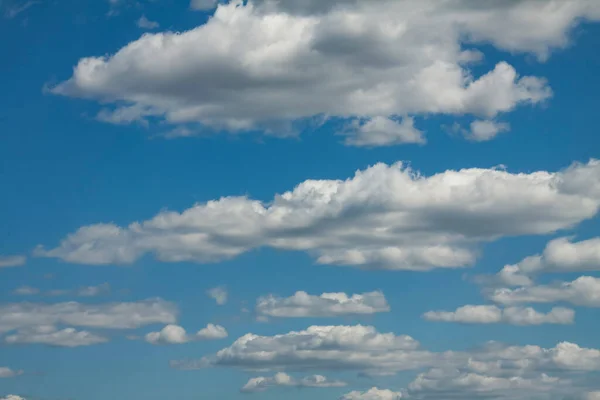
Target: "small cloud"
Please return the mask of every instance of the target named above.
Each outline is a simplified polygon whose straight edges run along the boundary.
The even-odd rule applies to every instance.
[[[207,291],[207,295],[215,300],[218,305],[223,305],[227,303],[228,297],[228,293],[225,287],[221,286],[220,287],[216,287],[211,289]]]
[[[21,286],[13,291],[13,294],[20,295],[34,295],[39,294],[40,290],[36,288],[27,286]]]
[[[160,26],[158,22],[149,20],[145,15],[143,15],[136,21],[136,25],[140,28],[145,29],[149,29],[149,30],[158,28]]]
[[[21,255],[5,256],[0,255],[0,268],[5,268],[21,266],[25,264],[26,262],[26,257]]]
[[[198,11],[206,11],[211,10],[217,7],[218,1],[219,0],[191,0],[190,4],[190,8],[193,10]]]
[[[148,333],[144,338],[146,342],[156,345],[161,344],[182,344],[199,340],[214,340],[226,338],[228,334],[225,328],[219,325],[209,324],[204,328],[200,330],[194,335],[188,335],[186,331],[183,327],[172,324],[164,327],[161,331]]]
[[[5,17],[10,19],[15,18],[15,17],[28,9],[33,6],[40,3],[39,1],[27,1],[27,2],[9,7],[6,9],[5,13]]]
[[[425,144],[426,140],[423,132],[414,127],[414,119],[410,117],[405,117],[401,121],[397,121],[391,118],[379,116],[364,120],[355,120],[343,131],[339,134],[346,136],[345,144],[350,146],[363,147],[377,147],[408,144]]]
[[[510,130],[510,124],[497,122],[492,120],[475,120],[470,124],[469,129],[465,129],[457,124],[454,125],[453,130],[463,135],[466,139],[477,142],[489,141],[495,138],[499,134]]]

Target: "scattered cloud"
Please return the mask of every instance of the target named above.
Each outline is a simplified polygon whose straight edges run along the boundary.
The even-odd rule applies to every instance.
[[[248,393],[257,392],[261,392],[274,387],[315,388],[342,387],[347,385],[345,382],[336,380],[330,380],[321,375],[314,375],[297,380],[285,373],[280,372],[271,377],[260,377],[252,378],[242,387],[241,392]]]
[[[8,256],[4,256],[0,255],[0,268],[4,268],[15,267],[21,266],[25,264],[27,260],[25,256],[18,255]]]
[[[384,389],[378,389],[377,387],[373,387],[365,392],[353,391],[342,396],[339,400],[398,400],[404,397],[401,392],[394,392],[390,390]]]
[[[136,24],[139,28],[146,29],[150,30],[158,28],[160,25],[158,22],[152,21],[148,19],[145,15],[142,15],[136,22]]]
[[[5,367],[0,367],[0,379],[3,378],[12,378],[23,374],[23,370],[12,370],[11,368]]]
[[[53,326],[59,324],[82,327],[118,329],[132,329],[151,324],[160,323],[172,323],[176,322],[178,310],[175,305],[160,299],[150,299],[144,301],[134,302],[95,304],[84,304],[76,302],[68,302],[51,304],[29,303],[17,303],[0,305],[0,333],[7,332],[17,329],[32,328],[38,326]]]
[[[226,338],[228,335],[227,331],[222,326],[211,324],[209,324],[194,335],[188,335],[185,330],[185,329],[180,326],[171,324],[166,326],[159,332],[153,332],[149,333],[145,336],[145,340],[149,343],[157,345],[160,344],[182,344],[197,340],[213,340]]]
[[[39,256],[59,258],[68,262],[86,264],[131,264],[148,253],[165,262],[213,262],[232,258],[252,249],[266,246],[284,250],[307,251],[321,264],[346,265],[368,269],[419,270],[467,267],[476,262],[477,244],[507,236],[546,234],[570,227],[597,215],[600,205],[600,161],[592,160],[584,164],[574,164],[560,172],[511,173],[503,169],[464,169],[457,171],[450,170],[426,177],[400,163],[391,165],[377,164],[357,173],[348,180],[306,180],[290,191],[276,196],[268,204],[245,197],[227,197],[199,204],[182,212],[164,211],[148,220],[121,227],[110,223],[84,226],[62,240],[58,247],[49,249],[39,246],[34,254]]]
[[[14,3],[13,5],[6,8],[4,13],[6,18],[12,19],[13,18],[35,5],[40,3],[40,1],[25,1],[27,2],[18,3]]]
[[[227,303],[228,297],[228,293],[227,289],[223,286],[219,286],[208,290],[207,293],[208,296],[215,300],[218,305],[223,305]]]
[[[510,124],[506,123],[502,123],[491,120],[474,120],[470,125],[470,130],[465,130],[461,129],[461,131],[467,139],[474,141],[480,142],[492,140],[499,134],[510,130]]]
[[[574,321],[575,313],[572,309],[558,307],[553,309],[546,314],[538,312],[532,308],[512,307],[502,309],[496,306],[490,305],[469,305],[458,308],[456,311],[451,312],[443,311],[429,311],[422,316],[429,321],[454,322],[469,324],[488,324],[503,323],[515,325],[567,324],[572,324]]]
[[[345,144],[360,147],[372,147],[387,146],[405,144],[425,144],[426,140],[423,132],[415,128],[413,118],[405,117],[399,122],[391,118],[385,117],[374,117],[364,120],[354,120],[340,133],[346,137]]]
[[[26,400],[25,398],[20,396],[14,395],[8,395],[5,397],[0,398],[0,400]]]
[[[302,290],[290,297],[284,298],[271,295],[259,298],[256,305],[256,314],[271,317],[328,317],[348,315],[360,315],[371,314],[390,311],[390,308],[385,297],[382,292],[377,291],[363,294],[354,294],[350,297],[344,293],[324,293],[320,295],[310,295]]]
[[[73,328],[67,328],[60,330],[53,326],[37,326],[18,330],[17,333],[9,335],[4,338],[4,342],[11,345],[18,344],[42,344],[60,347],[73,347],[86,346],[108,342],[107,338],[97,335],[87,331],[78,331]]]
[[[571,282],[564,282],[548,285],[537,285],[513,289],[505,288],[501,288],[492,290],[487,293],[489,299],[497,303],[508,305],[523,303],[551,303],[564,302],[580,306],[593,307],[600,307],[600,279],[588,276],[582,276]]]
[[[26,296],[39,294],[40,290],[36,288],[28,286],[22,286],[20,287],[19,287],[13,291],[13,294]]]

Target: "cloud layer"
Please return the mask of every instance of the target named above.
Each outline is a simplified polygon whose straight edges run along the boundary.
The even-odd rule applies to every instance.
[[[574,322],[575,312],[570,309],[558,307],[545,314],[538,312],[532,308],[515,307],[511,307],[503,309],[492,305],[468,305],[463,306],[452,312],[442,311],[430,311],[424,314],[424,318],[431,321],[454,322],[469,324],[484,324],[505,323],[515,325],[567,324],[571,324]]]
[[[295,379],[287,374],[280,372],[271,377],[262,377],[251,378],[241,389],[242,393],[262,392],[274,387],[316,388],[341,387],[348,385],[344,382],[336,380],[330,380],[321,375],[315,375],[306,377],[299,380]]]

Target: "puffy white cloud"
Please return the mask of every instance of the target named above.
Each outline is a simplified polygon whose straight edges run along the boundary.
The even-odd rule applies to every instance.
[[[580,306],[595,307],[600,307],[600,279],[588,276],[582,276],[571,282],[566,282],[550,285],[542,285],[523,287],[514,289],[504,288],[495,289],[488,292],[488,297],[495,302],[506,305],[510,304],[527,303],[546,303],[565,302]]]
[[[551,91],[544,79],[532,76],[521,77],[512,66],[502,61],[483,76],[473,76],[468,66],[481,58],[474,46],[487,43],[505,51],[534,53],[543,59],[555,48],[566,47],[571,29],[581,21],[600,19],[600,5],[590,0],[550,0],[541,5],[535,0],[481,3],[468,0],[450,0],[441,5],[435,0],[414,2],[388,0],[319,2],[311,1],[258,1],[245,4],[236,0],[218,6],[213,16],[205,24],[181,33],[165,32],[142,36],[109,56],[93,56],[80,59],[70,78],[50,90],[57,94],[97,99],[103,103],[112,102],[116,106],[102,111],[103,119],[115,122],[130,122],[156,116],[174,124],[198,122],[206,126],[245,131],[259,126],[275,133],[285,129],[289,122],[321,116],[348,118],[388,118],[398,115],[443,114],[470,114],[490,118],[524,104],[536,104],[550,97]],[[190,8],[205,10],[216,7],[216,0],[193,0]]]
[[[4,338],[4,342],[8,344],[42,344],[60,347],[75,347],[91,345],[108,342],[107,338],[97,335],[87,331],[78,331],[73,328],[67,328],[60,330],[53,326],[37,326],[18,330],[17,333],[9,335]]]
[[[373,147],[394,145],[401,144],[425,144],[426,142],[423,132],[415,128],[413,118],[406,117],[399,122],[391,118],[385,117],[375,117],[364,120],[355,120],[340,133],[346,136],[345,143],[349,145],[361,147]]]
[[[7,256],[0,255],[0,268],[5,268],[21,266],[25,264],[26,262],[26,257],[24,256],[19,255]]]
[[[18,376],[23,374],[23,370],[16,370],[16,371],[10,368],[6,367],[0,367],[0,378],[10,378]]]
[[[171,324],[166,326],[159,332],[153,332],[149,333],[145,336],[145,340],[149,343],[154,344],[182,344],[197,340],[204,340],[221,339],[228,336],[227,331],[222,326],[211,324],[209,324],[194,335],[188,335],[185,329],[180,326]]]
[[[510,125],[507,123],[500,123],[495,121],[489,120],[475,120],[470,125],[470,130],[467,132],[465,132],[465,136],[469,139],[475,141],[488,141],[493,139],[500,133],[510,130]]]
[[[142,15],[136,22],[137,26],[143,29],[149,29],[149,30],[158,28],[160,25],[158,22],[149,20],[145,15]]]
[[[344,293],[324,293],[320,295],[310,295],[303,291],[298,291],[293,296],[286,298],[278,297],[271,295],[259,298],[256,305],[256,314],[273,317],[327,317],[347,315],[357,315],[372,314],[380,312],[388,312],[390,308],[383,293],[378,291],[361,294],[354,294],[350,297]]]
[[[271,377],[260,377],[252,378],[242,387],[241,391],[246,393],[257,392],[261,392],[273,387],[281,386],[286,387],[311,388],[342,387],[348,385],[344,382],[336,380],[330,380],[321,375],[316,375],[310,376],[297,380],[285,373],[280,372]]]
[[[149,299],[144,301],[134,302],[96,304],[84,304],[76,302],[69,302],[50,304],[28,303],[16,303],[0,305],[0,333],[7,332],[17,329],[28,328],[38,326],[48,326],[60,324],[75,326],[118,329],[131,329],[155,323],[172,323],[176,321],[178,311],[175,305],[160,299]]]
[[[483,324],[504,323],[516,325],[566,324],[572,324],[574,321],[575,313],[572,309],[558,307],[545,314],[538,312],[532,308],[515,307],[511,307],[503,309],[492,305],[467,305],[459,308],[455,311],[451,312],[443,311],[430,311],[424,314],[424,318],[431,321],[454,322],[473,324]]]
[[[0,398],[0,400],[26,400],[25,398],[17,395],[8,395],[5,397]]]
[[[213,299],[215,300],[218,305],[223,305],[227,303],[228,297],[228,292],[226,288],[222,286],[220,286],[211,289],[207,291],[207,295]]]
[[[600,271],[600,238],[597,237],[573,243],[570,237],[561,237],[548,242],[542,254],[535,255],[527,257],[518,263],[513,265],[507,265],[497,274],[496,279],[499,282],[511,286],[528,286],[534,283],[530,277],[545,272],[565,272]]]
[[[82,227],[65,238],[58,247],[47,250],[39,246],[36,251],[37,256],[56,257],[69,262],[88,264],[130,264],[149,253],[166,262],[211,262],[231,258],[252,249],[264,246],[290,250],[303,250],[315,255],[318,263],[398,270],[428,270],[434,268],[453,268],[470,266],[476,260],[476,243],[513,235],[546,234],[570,227],[597,214],[600,204],[600,161],[592,160],[585,164],[575,164],[559,172],[512,173],[497,169],[476,169],[450,170],[426,177],[400,163],[392,165],[378,164],[357,173],[348,180],[306,180],[293,190],[276,196],[270,203],[264,203],[244,197],[227,197],[199,204],[182,212],[164,211],[148,220],[121,227],[111,224],[99,224]]]
[[[342,396],[339,400],[398,400],[404,397],[401,392],[394,392],[390,390],[384,389],[378,389],[377,387],[373,387],[365,392],[353,391]]]

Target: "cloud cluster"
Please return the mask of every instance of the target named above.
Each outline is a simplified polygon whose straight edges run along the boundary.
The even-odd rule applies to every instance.
[[[23,266],[26,262],[26,257],[24,256],[18,255],[6,256],[0,255],[0,268],[5,268]]]
[[[145,337],[145,340],[149,343],[157,345],[160,344],[182,344],[197,340],[207,340],[222,339],[228,336],[226,329],[219,325],[209,324],[204,328],[200,330],[194,335],[188,335],[183,327],[171,324],[164,327],[161,331],[148,333]]]
[[[347,385],[345,382],[337,380],[330,380],[321,375],[315,375],[303,378],[298,380],[283,372],[279,372],[272,377],[260,377],[252,378],[241,388],[241,392],[248,393],[257,392],[261,392],[274,387],[315,388],[342,387]]]
[[[244,197],[227,197],[199,204],[182,212],[164,211],[148,220],[122,227],[111,224],[96,224],[82,227],[62,240],[59,246],[48,250],[40,246],[36,251],[37,256],[56,257],[69,262],[88,264],[129,264],[150,253],[165,262],[211,262],[231,258],[252,249],[264,246],[288,250],[303,250],[315,255],[318,263],[395,270],[428,270],[434,268],[454,268],[472,265],[476,259],[476,243],[507,236],[551,233],[577,224],[596,215],[600,206],[600,162],[595,159],[583,164],[575,164],[559,172],[512,173],[498,169],[464,169],[457,171],[450,170],[430,176],[423,176],[400,163],[392,165],[378,164],[357,173],[348,180],[306,180],[290,191],[276,196],[267,204]]]
[[[550,0],[541,5],[537,0],[493,1],[449,0],[440,5],[436,0],[409,1],[379,0],[366,2],[342,0],[332,1],[280,1],[258,0],[251,2],[234,0],[218,6],[212,17],[204,24],[184,32],[164,32],[144,35],[108,56],[89,56],[78,61],[70,78],[49,89],[55,94],[93,99],[114,106],[101,110],[101,119],[115,123],[129,123],[157,117],[173,124],[199,123],[212,128],[236,131],[261,128],[273,133],[284,133],[294,123],[319,116],[344,118],[363,126],[365,120],[389,121],[400,116],[431,114],[473,115],[487,119],[525,104],[538,104],[553,94],[543,77],[520,76],[514,67],[502,61],[480,76],[473,76],[470,66],[484,57],[475,48],[483,44],[514,53],[534,54],[543,61],[555,49],[568,46],[571,29],[583,20],[600,20],[600,7],[597,2],[585,0]],[[406,142],[405,127],[377,130],[373,139],[360,136],[349,144],[379,145]],[[192,0],[191,9],[210,10],[216,6],[216,0]],[[417,135],[408,141],[420,140]]]
[[[26,399],[20,396],[16,395],[8,395],[5,397],[0,398],[0,400],[26,400]]]
[[[456,310],[451,312],[445,311],[429,311],[422,316],[429,321],[454,322],[469,324],[488,324],[503,323],[515,325],[567,324],[571,324],[574,322],[575,312],[571,309],[559,307],[554,308],[546,314],[538,312],[532,308],[514,307],[509,307],[504,309],[491,305],[468,305],[460,307]]]
[[[256,305],[256,313],[263,316],[274,317],[328,317],[348,315],[360,315],[371,314],[391,311],[383,292],[377,291],[349,296],[344,293],[324,293],[320,295],[310,295],[302,290],[290,297],[284,298],[271,295],[259,298]]]

